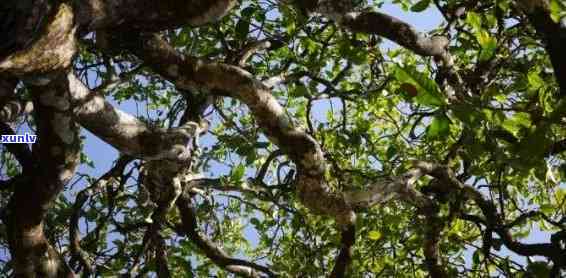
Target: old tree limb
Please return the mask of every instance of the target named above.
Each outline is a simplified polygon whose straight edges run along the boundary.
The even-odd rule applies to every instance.
[[[473,262],[509,275],[542,270],[505,260],[492,251],[503,246],[519,256],[544,258],[549,275],[559,277],[566,269],[565,193],[556,187],[550,197],[540,197],[540,211],[530,212],[516,204],[533,197],[520,195],[526,182],[558,183],[555,172],[562,160],[566,80],[566,57],[560,47],[566,44],[566,27],[557,3],[543,0],[501,4],[460,3],[456,1],[419,1],[436,7],[448,22],[445,32],[427,36],[409,24],[360,1],[327,0],[297,1],[168,0],[164,1],[138,0],[7,0],[0,3],[0,129],[2,135],[15,134],[14,126],[24,121],[39,137],[33,146],[6,144],[3,160],[15,161],[0,184],[3,235],[10,254],[9,273],[17,277],[63,277],[155,273],[160,277],[177,277],[180,270],[199,276],[212,263],[221,270],[243,277],[312,276],[353,277],[371,267],[372,272],[394,275],[386,262],[369,262],[370,247],[385,239],[402,245],[406,266],[421,268],[433,277],[449,277],[466,272],[466,264],[456,265],[450,259],[457,254],[447,246],[447,235],[458,238],[457,248],[471,248],[481,243]],[[98,179],[86,178],[87,186],[78,192],[74,204],[68,205],[73,178],[86,176],[76,169],[84,162],[80,126],[120,152],[116,165]],[[167,121],[140,117],[119,109],[111,96],[152,102],[169,90]],[[252,252],[229,241],[238,239],[238,232],[222,232],[226,225],[233,228],[234,199],[247,210],[236,210],[261,233],[262,252]],[[514,229],[529,221],[541,221],[551,226],[550,242],[524,244]],[[340,122],[332,112],[328,123],[313,124],[314,102],[326,99],[341,101]],[[391,231],[383,240],[375,215],[390,213],[389,204],[403,207],[399,221],[380,216],[378,221],[406,225],[407,233]],[[234,167],[227,178],[205,180],[213,159]],[[387,59],[375,45],[384,37],[405,49]],[[236,166],[220,161],[221,153],[231,151],[248,164]],[[218,147],[201,148],[199,141],[204,135],[214,135]],[[450,226],[467,225],[477,234],[468,239]],[[488,23],[473,21],[478,14],[494,12]],[[246,209],[267,215],[264,225]],[[453,14],[462,10],[473,10],[466,20]],[[506,16],[520,21],[515,27],[506,27]],[[299,252],[318,262],[309,266],[301,259]],[[257,177],[241,182],[253,167]],[[290,244],[293,240],[304,241],[302,249]],[[201,256],[208,262],[191,269]],[[337,57],[335,62],[324,64],[326,57]],[[256,259],[242,259],[243,255],[255,254]],[[525,70],[532,62],[541,64]],[[217,195],[228,201],[216,202]]]

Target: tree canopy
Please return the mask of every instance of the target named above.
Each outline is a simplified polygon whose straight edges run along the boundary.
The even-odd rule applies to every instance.
[[[395,0],[391,1],[295,0],[1,0],[0,9],[0,134],[20,134],[27,130],[39,136],[35,144],[4,144],[1,150],[0,211],[0,276],[29,277],[344,277],[563,277],[566,273],[566,50],[566,2],[562,0]],[[119,152],[109,168],[103,168],[86,154],[86,130]],[[442,23],[429,31],[409,24],[384,11],[384,5],[396,5],[415,18],[437,10]]]

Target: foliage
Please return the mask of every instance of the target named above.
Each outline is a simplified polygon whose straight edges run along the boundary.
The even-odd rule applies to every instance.
[[[361,190],[384,178],[401,175],[411,168],[414,160],[436,161],[446,164],[456,172],[458,179],[471,185],[494,205],[514,240],[547,242],[550,235],[566,232],[566,165],[564,159],[564,106],[548,55],[534,31],[510,0],[477,1],[473,5],[457,0],[392,0],[414,17],[441,7],[445,22],[429,33],[451,36],[449,50],[465,87],[464,94],[449,83],[445,70],[430,57],[422,57],[402,47],[385,48],[383,39],[375,35],[355,34],[320,16],[306,16],[297,9],[267,1],[245,0],[219,22],[199,27],[184,27],[162,33],[174,47],[185,54],[230,63],[246,45],[261,39],[270,39],[272,47],[254,54],[244,68],[257,78],[265,80],[283,73],[297,77],[274,87],[272,92],[291,118],[306,129],[321,145],[329,163],[328,175],[335,190]],[[340,244],[340,232],[331,218],[311,214],[296,197],[294,190],[294,163],[283,154],[267,159],[277,148],[259,129],[248,108],[234,98],[217,98],[205,114],[211,125],[207,134],[201,137],[198,171],[216,184],[197,194],[195,208],[202,233],[232,256],[268,265],[283,277],[322,277],[331,272]],[[81,226],[81,246],[90,255],[103,277],[128,272],[152,273],[156,271],[155,256],[143,251],[144,226],[152,211],[138,178],[143,162],[134,159],[116,181],[100,185],[95,174],[107,171],[84,155],[81,162],[97,170],[84,170],[75,185],[68,185],[49,215],[46,228],[52,241],[60,243],[60,250],[69,245],[67,224],[79,191],[93,187],[82,209]],[[437,217],[444,223],[438,245],[442,264],[451,276],[481,277],[492,276],[528,277],[548,275],[552,264],[547,258],[525,256],[509,250],[485,223],[486,216],[477,203],[459,200],[459,195],[425,191],[435,180],[423,177],[415,187],[438,204]],[[394,198],[385,204],[360,210],[356,225],[356,241],[347,277],[426,277],[428,273],[423,247],[426,237],[425,216],[409,203]],[[89,37],[83,39],[74,70],[94,87],[108,81],[110,70],[123,74],[124,82],[104,93],[123,106],[137,107],[138,117],[157,126],[169,127],[178,122],[187,104],[173,85],[163,80],[129,53],[121,53],[111,57],[88,48],[95,42]],[[226,270],[211,263],[190,238],[178,235],[179,211],[169,212],[162,234],[168,246],[168,264],[174,277],[230,277]],[[17,176],[17,165],[9,155],[3,153],[3,174]],[[561,1],[551,1],[553,20],[558,21],[565,15]],[[453,18],[450,12],[467,5],[465,16]],[[384,4],[379,1],[368,1],[369,8],[380,10]],[[10,264],[3,263],[3,273],[9,273]],[[9,197],[2,192],[0,206]],[[267,167],[265,176],[259,176],[262,167]]]

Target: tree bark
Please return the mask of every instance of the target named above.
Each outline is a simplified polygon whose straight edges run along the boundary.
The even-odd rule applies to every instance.
[[[64,260],[49,243],[44,232],[44,218],[48,210],[66,184],[72,177],[79,160],[80,148],[79,131],[78,127],[71,119],[68,85],[64,75],[60,75],[57,79],[45,86],[30,86],[35,107],[35,118],[39,140],[34,146],[32,154],[34,160],[41,162],[41,167],[37,167],[16,181],[15,191],[8,205],[7,220],[7,230],[9,246],[12,255],[16,277],[72,277],[73,273],[66,264]]]

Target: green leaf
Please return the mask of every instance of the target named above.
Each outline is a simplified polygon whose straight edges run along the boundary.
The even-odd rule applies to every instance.
[[[254,217],[255,218],[251,218],[250,221],[250,223],[256,227],[257,227],[261,226],[261,222],[258,220],[260,219],[258,219]]]
[[[502,124],[502,127],[506,130],[512,133],[513,135],[517,137],[518,136],[521,129],[530,127],[531,123],[530,116],[530,114],[522,112],[518,112],[520,113],[516,113],[513,117],[505,119]]]
[[[480,255],[480,251],[479,249],[477,250],[473,253],[472,260],[473,258],[473,264],[475,265],[479,265],[481,261],[481,257],[480,259],[481,253]]]
[[[527,267],[527,271],[533,276],[531,277],[551,277],[550,266],[546,263],[541,261],[538,261],[534,262],[530,262]]]
[[[430,138],[440,138],[438,139],[444,138],[448,136],[450,132],[450,122],[449,118],[444,115],[440,115],[434,117],[431,123],[428,127],[426,131],[426,136]]]
[[[481,30],[481,23],[482,21],[480,15],[474,12],[467,12],[466,22],[470,25],[471,25],[475,32],[476,31]]]
[[[490,59],[494,56],[497,46],[497,40],[493,37],[486,31],[482,30],[478,32],[477,31],[476,35],[478,42],[482,48],[480,52],[480,56],[479,57],[480,61],[486,61]]]
[[[252,6],[247,6],[249,7],[244,8],[241,12],[242,17],[249,18],[253,15],[256,10],[256,8]]]
[[[404,83],[408,83],[414,86],[417,90],[417,94],[414,98],[416,102],[423,105],[432,106],[438,107],[446,104],[439,88],[435,81],[431,80],[426,74],[420,72],[413,68],[407,67],[395,66],[395,75],[398,81]]]
[[[562,17],[564,16],[566,8],[566,3],[562,2],[558,0],[551,0],[550,3],[550,8],[551,18],[555,23],[559,23]]]
[[[319,48],[319,44],[315,41],[307,37],[302,42],[305,48],[306,48],[308,53],[311,54],[315,53],[318,48]]]
[[[381,231],[373,230],[368,233],[368,238],[372,240],[376,241],[380,239],[381,239],[382,235]]]
[[[247,36],[249,32],[249,25],[250,23],[248,18],[241,18],[238,22],[235,27],[236,32],[236,36],[241,40],[244,40]]]
[[[414,12],[419,12],[423,11],[429,7],[431,0],[422,0],[418,2],[411,7],[411,11]]]
[[[292,95],[298,97],[304,97],[309,95],[309,91],[308,88],[304,85],[302,84],[300,84],[296,86],[294,91],[293,91]]]
[[[547,215],[550,215],[554,213],[557,209],[557,208],[550,204],[544,204],[539,207],[539,209],[540,211]]]
[[[231,179],[235,181],[241,181],[244,176],[246,167],[242,164],[239,164],[239,165],[232,169],[231,175]]]
[[[386,156],[388,160],[390,160],[398,153],[398,149],[393,145],[389,145],[389,146],[386,151]]]
[[[529,86],[531,90],[535,91],[543,87],[544,85],[544,80],[539,76],[540,72],[537,68],[533,68],[533,69],[529,71],[527,75],[527,79]]]

